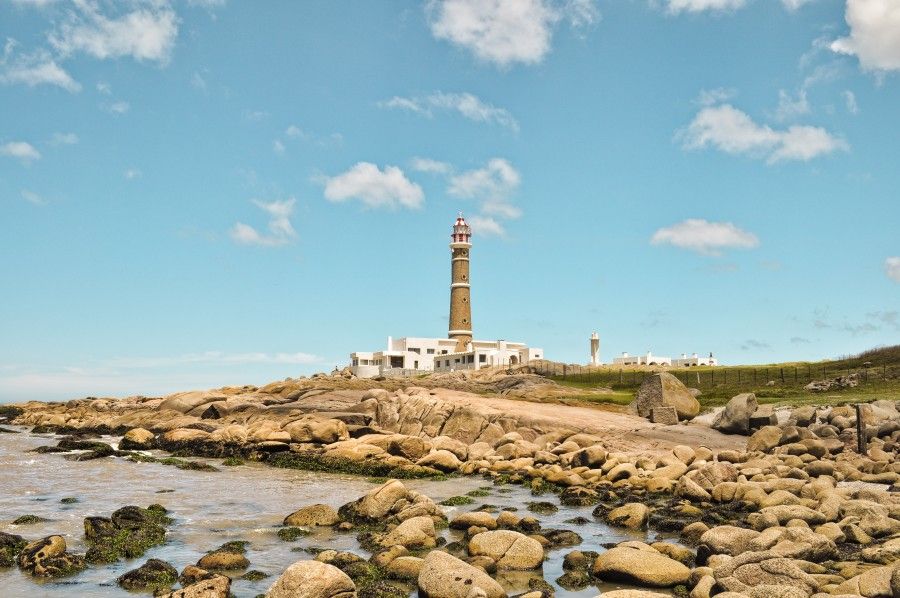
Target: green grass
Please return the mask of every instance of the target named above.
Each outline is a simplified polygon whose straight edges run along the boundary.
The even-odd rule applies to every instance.
[[[900,345],[866,351],[859,355],[835,360],[811,363],[796,362],[749,366],[733,366],[673,368],[667,370],[689,387],[700,389],[702,394],[697,398],[705,408],[722,405],[732,397],[743,392],[753,392],[761,404],[828,404],[900,398]],[[581,368],[577,366],[566,366],[564,376],[560,364],[551,365],[550,378],[567,387],[584,390],[584,394],[571,397],[577,401],[599,404],[628,405],[645,377],[653,373],[650,369],[605,367],[599,368]],[[814,393],[803,388],[811,381],[835,378],[855,373],[861,381],[857,387],[837,389],[821,393]],[[596,391],[603,388],[611,389],[613,393],[601,393]]]

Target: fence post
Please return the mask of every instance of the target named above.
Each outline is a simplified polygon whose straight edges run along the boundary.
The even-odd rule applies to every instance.
[[[857,451],[861,454],[867,454],[867,447],[866,428],[861,409],[863,406],[859,403],[854,404],[857,420]]]
[[[623,383],[623,371],[620,367],[619,376],[619,385],[622,385]]]

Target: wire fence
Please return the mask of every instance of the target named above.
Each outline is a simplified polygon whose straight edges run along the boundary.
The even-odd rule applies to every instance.
[[[528,361],[530,371],[550,378],[616,389],[629,389],[638,387],[649,376],[659,371],[668,371],[687,386],[706,392],[764,388],[772,387],[804,389],[808,385],[816,383],[818,391],[866,386],[900,387],[900,365],[885,365],[870,367],[840,368],[832,364],[805,364],[793,366],[728,367],[720,366],[711,367],[705,366],[697,367],[647,368],[603,366],[586,366],[539,360]]]

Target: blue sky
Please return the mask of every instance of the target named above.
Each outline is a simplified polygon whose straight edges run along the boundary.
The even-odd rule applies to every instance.
[[[378,349],[388,336],[444,336],[448,304],[450,226],[460,209],[474,225],[473,318],[476,337],[524,340],[560,361],[585,362],[590,332],[599,331],[604,361],[621,352],[712,352],[729,364],[833,357],[900,340],[900,9],[894,0],[456,0],[424,2],[317,2],[0,0],[0,212],[4,226],[0,242],[0,398],[7,400],[172,392],[179,389],[262,382],[344,365],[349,351]]]

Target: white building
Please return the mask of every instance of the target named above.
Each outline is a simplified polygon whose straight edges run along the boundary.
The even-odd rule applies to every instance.
[[[350,367],[353,374],[363,378],[394,375],[411,375],[435,371],[442,372],[477,369],[494,366],[513,366],[544,358],[540,348],[530,348],[523,343],[509,342],[503,340],[491,341],[474,340],[472,333],[469,272],[471,230],[460,213],[453,227],[450,246],[451,252],[451,288],[448,338],[433,338],[405,337],[395,340],[389,336],[386,349],[372,352],[355,352],[350,355]]]
[[[624,351],[621,356],[613,359],[613,365],[630,366],[635,366],[648,365],[653,366],[672,365],[672,359],[668,357],[656,356],[649,351],[644,355],[630,355]]]
[[[719,365],[717,360],[711,352],[708,357],[699,357],[697,353],[694,353],[690,356],[683,353],[680,358],[672,359],[672,365],[676,367],[716,366]]]
[[[509,342],[501,340],[493,341],[472,340],[468,345],[471,350],[455,352],[457,340],[446,338],[405,337],[396,339],[388,336],[386,349],[370,352],[355,352],[350,355],[351,361],[350,365],[353,375],[364,378],[397,375],[411,375],[436,371],[443,372],[498,366],[513,366],[527,362],[533,359],[542,359],[543,351],[538,348],[529,348],[523,343]]]

